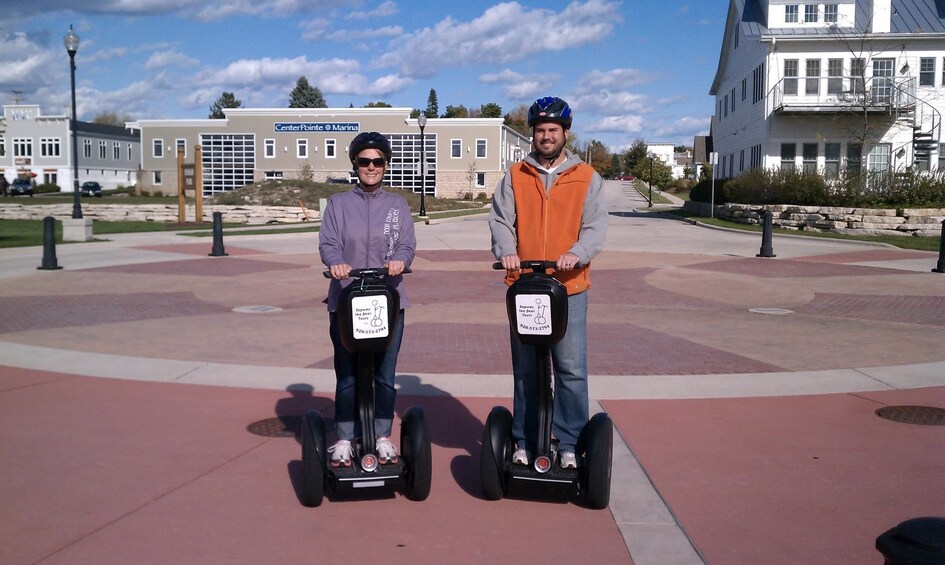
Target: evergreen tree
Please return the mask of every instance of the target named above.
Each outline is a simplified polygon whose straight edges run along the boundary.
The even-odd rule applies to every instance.
[[[316,87],[311,86],[306,77],[304,75],[298,79],[295,87],[290,95],[289,108],[327,108],[328,106],[320,90]]]
[[[428,118],[435,118],[439,115],[437,97],[435,89],[431,89],[428,98],[428,102],[427,107],[424,113]]]
[[[370,108],[383,107],[388,108],[392,107],[390,104],[382,101],[374,101],[368,103],[363,106],[366,108]]]
[[[242,102],[236,98],[232,92],[223,92],[221,96],[211,105],[209,117],[211,119],[225,119],[224,109],[229,108],[238,108],[242,107]]]
[[[502,118],[502,111],[501,107],[497,104],[493,102],[488,103],[484,104],[480,107],[480,111],[481,117],[486,118]]]

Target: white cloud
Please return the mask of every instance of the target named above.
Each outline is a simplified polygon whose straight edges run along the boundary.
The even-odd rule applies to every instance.
[[[644,123],[644,117],[637,115],[624,115],[620,116],[609,116],[581,128],[581,129],[589,132],[602,133],[614,133],[635,134],[643,131]]]
[[[155,52],[149,57],[144,66],[145,69],[150,70],[158,69],[171,66],[192,67],[199,65],[199,61],[193,58],[187,56],[174,50]]]
[[[468,22],[459,22],[448,16],[436,24],[395,40],[387,54],[380,58],[378,65],[399,68],[404,75],[419,78],[431,77],[441,68],[482,64],[503,64],[551,51],[562,51],[603,40],[620,20],[618,3],[604,0],[588,0],[584,2],[574,1],[561,11],[527,8],[516,2],[499,3],[489,8],[479,17]]]
[[[5,90],[23,88],[27,85],[49,85],[55,77],[48,71],[54,64],[52,51],[42,48],[23,33],[17,33],[6,36],[0,36],[0,86]],[[62,69],[68,69],[68,65],[60,63]]]
[[[554,73],[525,75],[507,68],[498,73],[480,75],[479,80],[487,84],[503,84],[503,91],[506,97],[515,100],[534,100],[558,83],[560,76]]]
[[[655,81],[656,77],[654,73],[635,69],[619,68],[606,71],[594,70],[586,74],[577,81],[576,93],[580,94],[599,91],[603,89],[614,90],[621,90]]]
[[[382,17],[387,17],[395,15],[399,13],[399,9],[396,3],[388,0],[384,2],[375,8],[363,11],[349,13],[346,17],[349,19],[357,20],[372,19]]]
[[[621,115],[632,112],[648,112],[647,96],[628,92],[612,92],[605,90],[593,93],[575,97],[569,101],[574,110],[599,115]]]
[[[678,140],[689,140],[696,135],[708,135],[711,118],[690,116],[678,119],[671,123],[660,125],[654,128],[654,133],[656,137],[665,138],[670,138]]]

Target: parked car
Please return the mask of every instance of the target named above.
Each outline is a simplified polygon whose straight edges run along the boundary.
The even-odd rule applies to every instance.
[[[10,186],[9,190],[11,196],[22,195],[26,195],[33,196],[33,191],[32,182],[30,179],[22,178],[16,178]]]
[[[87,181],[81,184],[80,193],[84,196],[91,196],[102,197],[102,188],[99,182],[93,181]]]
[[[636,177],[632,175],[621,175],[618,180],[625,181],[631,181],[636,180]]]

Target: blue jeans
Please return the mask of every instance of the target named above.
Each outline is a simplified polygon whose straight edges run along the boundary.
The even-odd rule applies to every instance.
[[[587,291],[568,296],[568,328],[562,340],[551,347],[551,352],[555,386],[552,427],[553,436],[559,440],[559,451],[575,451],[578,438],[589,417],[587,373]],[[514,381],[514,393],[512,435],[517,445],[523,445],[532,453],[536,449],[538,433],[538,395],[537,391],[538,371],[535,346],[523,344],[512,332],[511,341]]]
[[[353,440],[361,433],[356,404],[356,378],[358,370],[358,355],[347,351],[341,342],[338,325],[338,317],[336,313],[330,313],[330,335],[334,349],[334,367],[336,375],[335,408],[335,420],[338,439]],[[396,396],[395,381],[396,364],[403,336],[404,322],[404,310],[400,310],[400,314],[390,342],[386,351],[374,353],[374,368],[375,436],[389,437],[391,433]]]

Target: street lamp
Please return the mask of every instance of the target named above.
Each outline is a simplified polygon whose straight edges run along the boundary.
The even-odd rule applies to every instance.
[[[425,142],[424,131],[427,121],[427,116],[422,111],[418,116],[417,120],[420,130],[421,152],[420,172],[421,176],[421,186],[420,201],[419,218],[426,218],[427,216],[425,208],[425,198],[426,173],[425,150]]]
[[[79,36],[75,33],[71,25],[69,30],[64,37],[63,41],[70,58],[72,115],[71,120],[72,146],[72,153],[74,181],[72,219],[83,219],[80,201],[79,191],[78,170],[77,134],[76,127],[77,121],[76,117],[75,56],[79,46],[80,40]]]
[[[653,156],[649,154],[649,198],[648,207],[652,208],[653,204],[652,194],[653,174]]]

